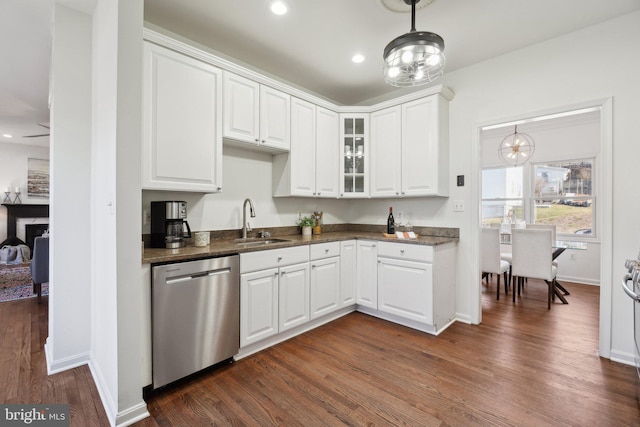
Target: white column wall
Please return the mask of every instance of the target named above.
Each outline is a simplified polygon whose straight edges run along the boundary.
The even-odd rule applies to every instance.
[[[90,261],[91,249],[90,188],[91,146],[91,17],[87,15],[57,4],[54,10],[53,53],[52,80],[54,91],[51,119],[52,124],[50,166],[51,175],[50,188],[50,227],[51,235],[49,317],[49,336],[45,347],[47,356],[48,372],[52,373],[87,363],[89,358],[91,317],[90,308],[91,286]]]

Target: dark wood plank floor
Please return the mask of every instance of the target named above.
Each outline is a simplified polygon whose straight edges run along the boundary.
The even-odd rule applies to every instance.
[[[598,288],[584,285],[566,284],[571,293],[568,305],[555,304],[550,311],[546,309],[546,286],[531,281],[515,306],[508,297],[495,301],[495,283],[483,291],[483,325],[455,324],[437,338],[361,314],[355,313],[223,368],[211,371],[164,390],[148,399],[151,416],[135,425],[144,426],[249,425],[413,425],[446,426],[495,425],[501,426],[610,425],[623,426],[640,425],[639,384],[634,368],[598,358]],[[72,425],[108,425],[87,367],[47,377],[42,346],[46,332],[46,312],[35,304],[1,303],[0,308],[1,341],[0,374],[0,402],[31,402],[72,403]]]

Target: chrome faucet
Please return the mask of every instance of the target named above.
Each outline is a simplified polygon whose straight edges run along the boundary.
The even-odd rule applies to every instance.
[[[249,204],[250,210],[250,214],[251,218],[256,216],[254,209],[253,203],[251,199],[247,198],[244,202],[243,207],[243,221],[242,234],[242,238],[245,239],[247,238],[247,230],[252,230],[248,226],[248,224],[246,216],[246,211],[247,201]]]

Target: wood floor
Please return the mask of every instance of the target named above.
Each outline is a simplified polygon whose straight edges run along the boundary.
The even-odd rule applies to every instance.
[[[640,425],[639,384],[635,368],[598,358],[598,287],[564,283],[570,291],[569,305],[555,304],[547,311],[545,285],[531,280],[514,306],[509,297],[495,301],[495,283],[483,291],[483,324],[479,326],[456,323],[439,336],[435,337],[357,313],[352,314],[221,369],[210,371],[162,391],[147,399],[151,417],[139,422],[136,426],[259,425],[381,425],[471,426],[476,425],[518,426],[623,426]],[[6,309],[3,302],[0,306],[1,341],[0,376],[0,402],[39,402],[72,403],[72,426],[108,425],[86,366],[47,378],[42,347],[46,330],[42,310],[34,304],[15,309]]]

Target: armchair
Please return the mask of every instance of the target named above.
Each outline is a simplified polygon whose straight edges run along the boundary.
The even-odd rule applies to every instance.
[[[49,237],[36,237],[34,241],[34,247],[33,254],[30,266],[30,270],[33,282],[33,292],[37,294],[37,299],[38,303],[41,303],[42,283],[46,283],[49,282]]]

